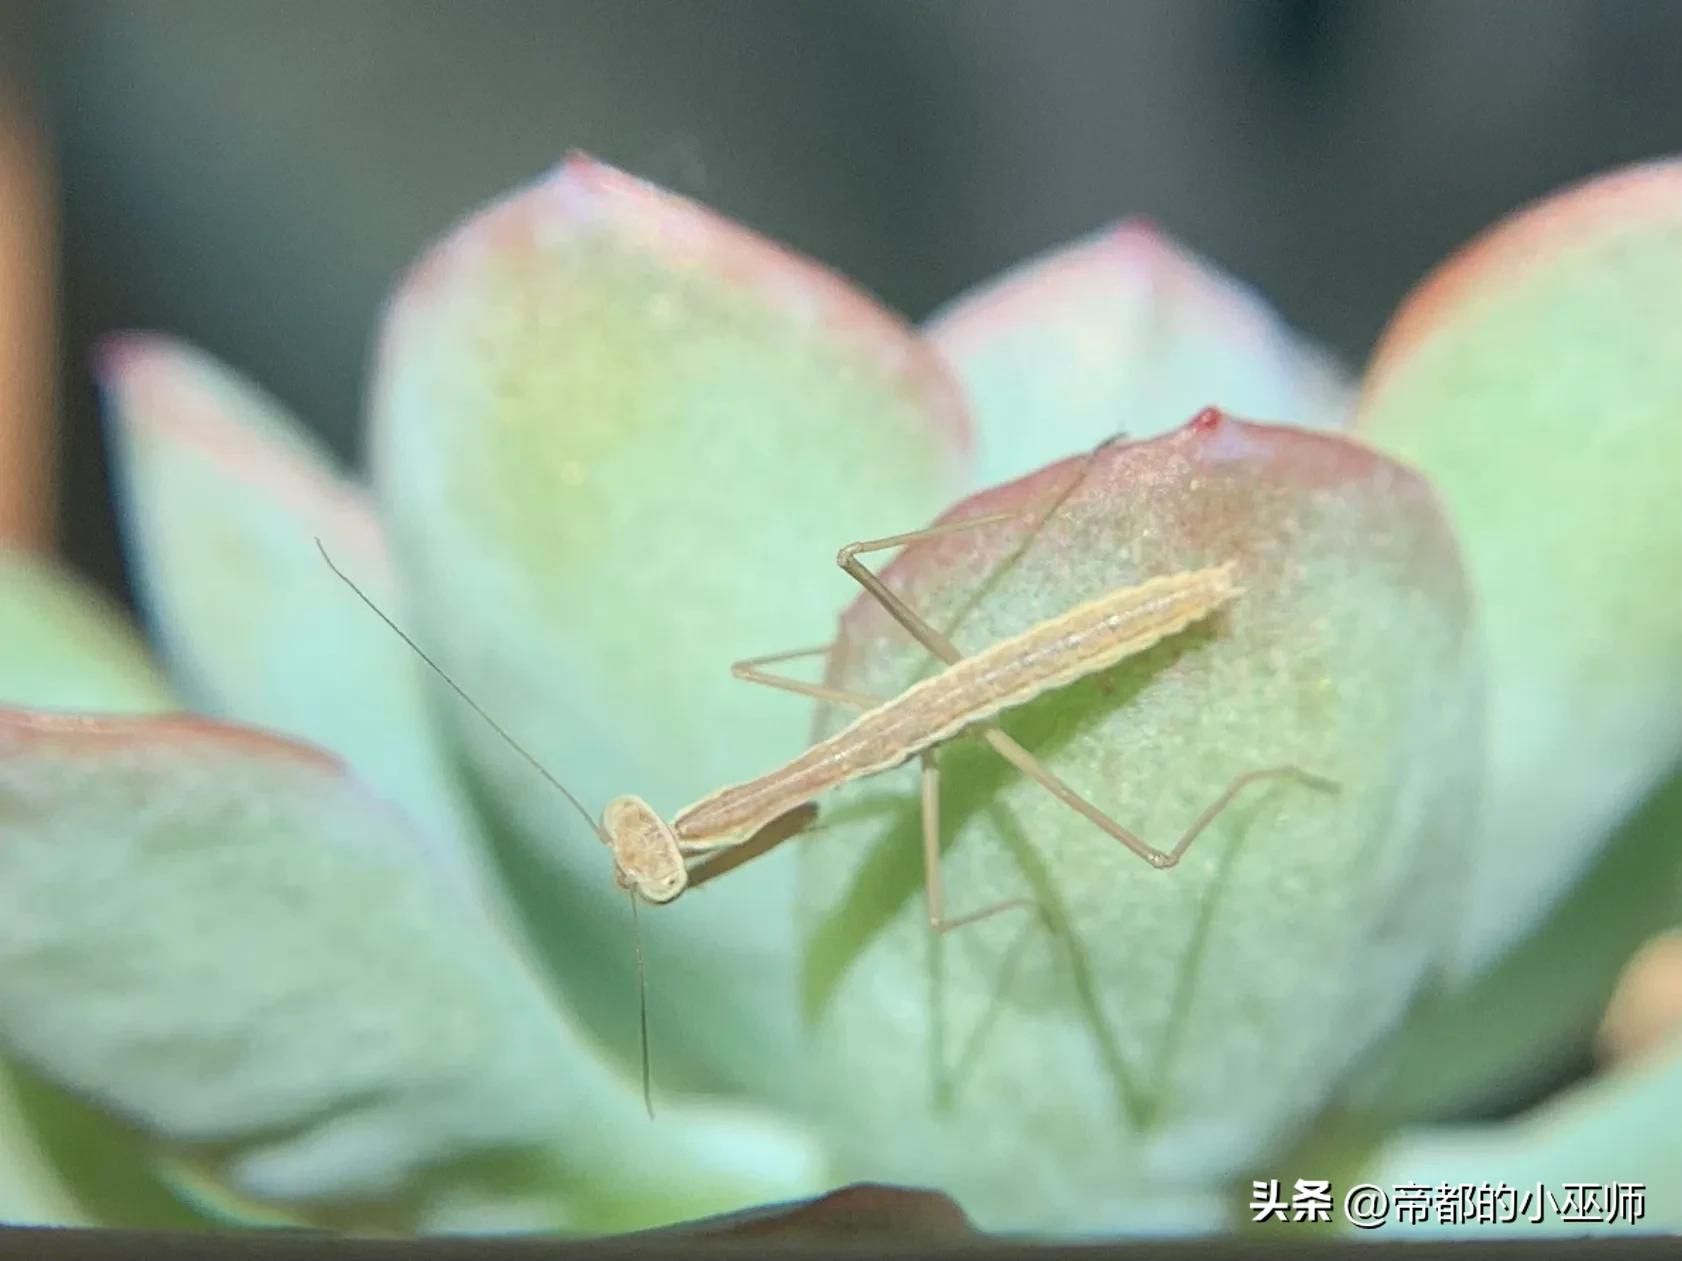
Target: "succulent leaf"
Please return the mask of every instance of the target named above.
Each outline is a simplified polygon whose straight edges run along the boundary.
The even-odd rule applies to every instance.
[[[200,712],[269,728],[333,750],[352,764],[367,783],[427,823],[427,832],[467,879],[479,879],[478,837],[418,681],[421,663],[331,572],[316,542],[393,618],[405,619],[381,532],[364,491],[341,475],[315,437],[274,400],[202,351],[162,336],[131,334],[107,340],[97,366],[107,398],[129,549],[151,621],[179,685]]]
[[[375,472],[404,582],[427,640],[465,688],[596,810],[617,794],[634,791],[667,813],[729,781],[760,772],[801,749],[810,706],[730,679],[732,659],[826,642],[849,592],[830,559],[849,539],[921,525],[956,490],[968,434],[955,387],[915,333],[835,276],[688,202],[579,156],[551,175],[470,219],[417,264],[388,311],[375,382]],[[651,1000],[667,1074],[800,1098],[803,1073],[796,1035],[788,857],[774,854],[697,897],[646,916]],[[459,707],[455,728],[494,805],[512,822],[530,919],[571,998],[633,1052],[632,983],[623,901],[602,848],[541,778]],[[565,961],[583,951],[593,962],[587,978]]]
[[[1331,356],[1294,334],[1260,296],[1143,220],[1129,220],[1022,263],[956,299],[931,319],[927,332],[962,381],[977,429],[979,485],[991,485],[1085,450],[1123,430],[1137,440],[1176,428],[1203,406],[1315,428],[1339,428],[1347,418],[1352,389]]]
[[[1491,774],[1472,875],[1462,965],[1482,969],[1529,931],[1590,863],[1625,816],[1672,770],[1682,749],[1682,609],[1673,580],[1682,570],[1682,248],[1682,163],[1668,161],[1592,180],[1507,219],[1439,268],[1401,307],[1374,356],[1357,410],[1357,434],[1420,469],[1440,492],[1462,544],[1489,645]]]
[[[949,517],[1016,509],[1017,521],[913,544],[886,572],[886,581],[968,654],[1105,592],[1164,574],[1234,561],[1241,594],[1222,611],[1116,667],[1042,696],[1008,715],[1003,727],[1090,801],[1164,848],[1239,774],[1288,764],[1337,781],[1334,793],[1285,777],[1257,783],[1222,813],[1173,870],[1158,872],[973,742],[943,749],[943,874],[950,915],[1026,897],[1046,919],[1018,910],[935,937],[924,910],[916,771],[906,768],[863,783],[824,811],[822,834],[805,845],[802,878],[807,1000],[843,1175],[937,1185],[955,1194],[985,1227],[1065,1232],[1216,1225],[1231,1202],[1218,1180],[1273,1149],[1315,1115],[1350,1062],[1396,1021],[1444,946],[1475,796],[1480,714],[1478,664],[1454,541],[1423,481],[1342,437],[1236,421],[1208,411],[1174,434],[1102,448],[970,499]],[[928,669],[928,658],[867,598],[848,611],[830,681],[865,694],[892,695]]]
[[[1514,1120],[1493,1124],[1415,1129],[1394,1137],[1369,1160],[1359,1177],[1382,1187],[1503,1184],[1535,1199],[1521,1220],[1485,1224],[1421,1223],[1404,1229],[1466,1235],[1504,1233],[1532,1238],[1541,1234],[1682,1233],[1682,1146],[1673,1121],[1682,1114],[1682,1037],[1674,1037],[1667,1047],[1630,1065],[1566,1090]],[[1641,1188],[1641,1213],[1618,1203],[1617,1185]],[[1571,1185],[1591,1185],[1597,1192],[1577,1192],[1577,1206],[1593,1204],[1588,1213],[1571,1220]]]
[[[0,1044],[8,1054],[151,1136],[177,1162],[236,1197],[285,1206],[313,1220],[403,1230],[465,1216],[481,1227],[649,1225],[759,1197],[811,1193],[820,1176],[807,1140],[782,1123],[702,1104],[675,1105],[652,1127],[635,1088],[550,999],[481,904],[412,837],[413,827],[326,754],[260,733],[192,718],[95,719],[1,710],[0,735]]]
[[[35,1131],[35,1124],[22,1109],[11,1072],[0,1062],[0,1224],[65,1226],[91,1224],[91,1218],[69,1183],[54,1166]]]
[[[83,580],[52,561],[23,553],[0,550],[0,704],[69,710],[96,710],[113,713],[151,713],[173,708],[169,687],[148,657],[143,643],[113,603]]]

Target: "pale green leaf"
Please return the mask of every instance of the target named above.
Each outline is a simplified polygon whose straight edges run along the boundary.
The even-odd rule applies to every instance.
[[[52,1163],[36,1133],[33,1120],[26,1115],[18,1099],[10,1072],[0,1063],[0,1224],[27,1225],[73,1225],[92,1224],[89,1216],[72,1189]]]
[[[393,617],[404,617],[380,529],[362,489],[343,477],[315,438],[272,399],[202,351],[164,337],[132,334],[108,340],[99,361],[117,459],[118,495],[137,578],[158,637],[185,694],[199,711],[287,733],[345,756],[370,785],[426,822],[447,856],[471,879],[480,861],[478,836],[426,707],[413,654],[332,574],[315,540]]]
[[[1584,1057],[1621,967],[1644,940],[1682,919],[1682,778],[1677,775],[1630,819],[1565,899],[1518,945],[1474,977],[1438,987],[1385,1047],[1351,1093],[1350,1107],[1385,1129],[1399,1122],[1510,1108],[1528,1100]]]
[[[1480,711],[1477,665],[1456,551],[1427,487],[1408,471],[1340,437],[1234,421],[1209,412],[1176,433],[1062,463],[959,505],[952,517],[1016,508],[1015,522],[911,545],[886,580],[968,654],[1100,594],[1159,575],[1235,561],[1241,594],[1223,611],[1113,669],[1043,696],[1009,715],[1004,726],[1079,792],[1150,842],[1167,848],[1237,775],[1287,764],[1337,781],[1335,793],[1283,778],[1252,785],[1168,872],[1155,870],[973,741],[942,750],[943,881],[950,916],[1016,897],[1034,901],[1054,931],[1020,908],[935,938],[925,917],[916,770],[906,767],[844,793],[802,855],[808,1010],[816,1028],[823,1101],[845,1174],[944,1187],[989,1228],[1061,1232],[1210,1227],[1233,1208],[1224,1180],[1274,1151],[1317,1113],[1353,1061],[1399,1018],[1446,943],[1475,795]],[[903,689],[929,662],[871,601],[851,610],[830,676],[841,686],[881,696]]]
[[[980,485],[993,484],[1086,449],[1122,431],[1137,439],[1176,428],[1206,405],[1234,413],[1318,428],[1337,428],[1346,418],[1351,391],[1332,357],[1294,334],[1258,295],[1142,220],[1131,220],[1028,261],[957,299],[933,317],[927,331],[964,385],[978,432]]]
[[[601,1060],[593,1044],[550,1000],[481,905],[411,837],[412,827],[326,755],[252,731],[191,719],[82,719],[3,710],[0,722],[0,1048],[153,1138],[160,1152],[234,1195],[334,1223],[402,1230],[447,1223],[453,1210],[482,1227],[654,1224],[698,1211],[813,1190],[821,1179],[806,1140],[773,1121],[696,1104],[672,1104],[651,1124],[634,1083]]]
[[[1673,767],[1682,748],[1682,603],[1674,587],[1682,559],[1682,162],[1630,169],[1569,190],[1504,222],[1439,269],[1401,308],[1370,367],[1355,422],[1360,436],[1420,468],[1443,497],[1464,551],[1489,646],[1491,783],[1477,844],[1462,961],[1468,971],[1484,967],[1526,933],[1584,870],[1621,821]]]
[[[139,714],[173,709],[169,688],[124,614],[111,600],[58,563],[21,553],[0,552],[0,702],[55,710]],[[105,1119],[78,1115],[70,1104],[0,1060],[0,1222],[57,1224],[138,1223],[180,1225],[186,1215],[171,1209],[135,1155],[132,1141]]]
[[[959,400],[937,359],[904,324],[829,273],[681,199],[581,157],[471,219],[418,262],[387,316],[376,372],[373,446],[377,483],[421,636],[466,689],[597,811],[616,793],[638,792],[666,811],[799,752],[809,731],[810,705],[731,680],[733,659],[827,642],[850,590],[831,562],[840,543],[923,524],[955,492],[967,437]],[[658,1056],[668,1075],[801,1097],[803,1070],[793,1012],[792,879],[786,856],[776,854],[683,903],[644,915]],[[607,853],[546,783],[459,706],[457,729],[487,786],[487,806],[507,812],[526,837],[515,858],[531,918],[572,997],[631,1054],[629,940]]]
[[[121,713],[147,713],[173,708],[168,686],[148,658],[145,647],[114,603],[57,563],[23,553],[0,551],[0,703],[31,707]]]
[[[1389,1141],[1367,1163],[1359,1177],[1388,1190],[1404,1187],[1504,1186],[1515,1189],[1530,1207],[1518,1221],[1444,1223],[1432,1212],[1424,1223],[1390,1223],[1390,1230],[1463,1235],[1504,1234],[1533,1239],[1543,1236],[1629,1232],[1682,1234],[1682,1145],[1676,1121],[1682,1114],[1682,1041],[1681,1037],[1626,1067],[1565,1091],[1517,1119],[1503,1123],[1415,1130]],[[1614,1189],[1639,1188],[1639,1198]]]

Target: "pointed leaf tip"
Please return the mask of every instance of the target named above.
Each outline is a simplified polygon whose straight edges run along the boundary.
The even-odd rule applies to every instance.
[[[1073,453],[1117,432],[1143,438],[1172,429],[1197,407],[1214,404],[1234,412],[1320,428],[1338,428],[1346,415],[1348,390],[1330,357],[1299,339],[1255,293],[1170,238],[1148,219],[1129,219],[1019,265],[971,291],[935,315],[927,331],[960,377],[976,420],[984,483],[996,482]]]
[[[1411,291],[1387,325],[1367,366],[1364,393],[1369,396],[1388,382],[1390,365],[1404,358],[1443,325],[1458,318],[1462,306],[1479,301],[1480,289],[1493,298],[1502,287],[1539,268],[1547,268],[1561,253],[1592,246],[1597,235],[1622,233],[1646,223],[1657,226],[1674,221],[1682,204],[1682,158],[1651,162],[1588,178],[1539,199],[1494,224],[1451,255]],[[1370,405],[1370,397],[1362,398],[1363,409]]]
[[[925,520],[957,491],[969,438],[963,407],[940,359],[904,322],[826,270],[690,201],[590,161],[577,161],[469,218],[416,264],[383,328],[373,394],[375,474],[420,634],[462,685],[586,801],[603,802],[631,788],[667,811],[799,752],[809,714],[742,687],[727,670],[737,656],[828,638],[847,595],[829,565],[837,545]],[[786,906],[787,855],[757,863],[679,915],[646,917],[653,973],[670,957],[695,983],[651,995],[657,1025],[684,1030],[683,1048],[706,1060],[707,1080],[789,1092],[800,1072]],[[528,907],[538,935],[589,934],[552,947],[559,974],[574,950],[603,960],[595,994],[630,992],[621,895],[607,875],[600,846],[556,816],[553,793],[467,714],[459,728],[463,748],[531,849],[566,882]],[[557,915],[570,898],[587,911]]]
[[[651,321],[668,326],[682,317],[676,303],[683,285],[670,283],[692,274],[771,309],[801,337],[832,342],[913,397],[926,416],[945,428],[960,460],[972,441],[968,416],[959,391],[936,356],[922,347],[910,324],[830,268],[681,195],[583,153],[574,153],[540,179],[475,213],[431,249],[407,273],[388,308],[387,334],[395,337],[408,309],[459,294],[451,282],[483,268],[512,267],[572,248],[635,252],[652,270],[667,272],[667,284],[651,298]]]
[[[372,555],[381,550],[377,527],[357,494],[340,478],[323,446],[262,389],[200,349],[168,335],[149,331],[110,334],[98,343],[92,361],[107,402],[107,413],[125,460],[132,464],[189,459],[211,462],[219,475],[236,479],[304,520],[312,520],[341,544]],[[156,541],[139,517],[155,516],[168,508],[158,500],[177,487],[138,485],[156,474],[126,466],[119,471],[131,475],[121,488],[130,526],[148,534],[140,546],[147,551]]]
[[[97,364],[106,389],[125,542],[153,628],[192,708],[287,733],[343,754],[381,792],[402,803],[452,850],[466,878],[477,879],[476,831],[434,729],[418,679],[419,664],[334,575],[322,559],[316,540],[381,610],[403,617],[383,533],[364,489],[344,476],[316,437],[260,388],[204,352],[168,336],[121,334],[102,343]]]

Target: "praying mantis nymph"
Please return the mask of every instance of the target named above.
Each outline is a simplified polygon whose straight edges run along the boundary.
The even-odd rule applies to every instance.
[[[988,513],[842,547],[836,562],[945,667],[890,698],[873,697],[768,673],[763,666],[829,651],[827,647],[750,658],[732,666],[735,677],[863,711],[849,724],[774,771],[722,788],[664,819],[642,798],[629,794],[612,799],[598,821],[567,788],[476,702],[340,569],[316,540],[329,567],[490,727],[564,796],[613,854],[617,882],[636,899],[661,905],[765,852],[810,825],[816,799],[839,787],[919,758],[927,915],[933,931],[943,933],[1011,907],[1032,905],[1014,898],[955,917],[946,916],[940,873],[938,746],[974,730],[1016,768],[1156,869],[1172,868],[1201,833],[1246,786],[1264,779],[1289,776],[1316,790],[1334,790],[1335,782],[1289,764],[1251,770],[1234,777],[1167,850],[1154,847],[1084,798],[993,721],[999,714],[1126,660],[1218,611],[1241,594],[1232,561],[1162,575],[1105,593],[966,657],[857,558],[861,555],[1017,519],[1023,512]],[[643,1081],[647,1090],[646,1031]]]
[[[830,790],[921,758],[927,891],[930,926],[943,932],[1001,907],[946,919],[939,875],[938,746],[973,729],[1014,766],[1158,870],[1174,866],[1199,834],[1244,787],[1262,779],[1289,775],[1318,790],[1335,788],[1334,782],[1289,764],[1252,770],[1233,778],[1168,850],[1154,847],[1089,802],[990,720],[1002,712],[1117,664],[1214,613],[1239,595],[1232,562],[1164,575],[1099,596],[966,657],[857,559],[863,554],[1008,521],[1022,514],[1001,511],[842,547],[836,562],[946,667],[890,698],[871,697],[766,673],[761,666],[827,651],[824,647],[738,661],[732,668],[736,677],[863,710],[851,723],[782,766],[751,780],[721,788],[664,820],[643,798],[628,794],[611,800],[598,822],[571,792],[471,698],[321,551],[329,566],[479,715],[563,794],[613,854],[617,883],[648,903],[664,904],[799,832],[812,819],[811,803]]]

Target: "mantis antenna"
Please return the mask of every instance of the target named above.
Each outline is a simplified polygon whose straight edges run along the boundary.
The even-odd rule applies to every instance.
[[[611,846],[612,842],[599,823],[568,788],[464,690],[413,638],[374,602],[332,559],[320,538],[315,537],[316,546],[328,568],[463,701],[510,747],[559,792],[604,844]],[[649,1116],[653,1117],[646,991],[646,967],[634,890],[631,899],[635,965],[639,1005],[640,1066],[643,1097]]]
[[[641,1082],[645,1107],[650,1118],[654,1116],[651,1088],[651,1072],[646,995],[645,962],[636,891],[628,889],[633,929],[633,948],[639,1000],[639,1037],[641,1052]]]

